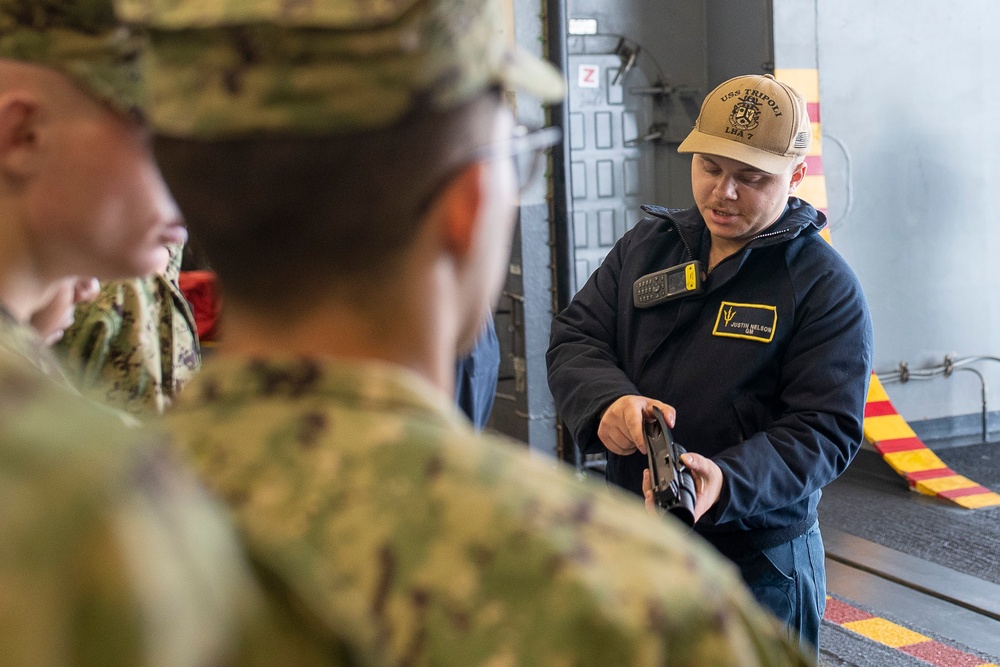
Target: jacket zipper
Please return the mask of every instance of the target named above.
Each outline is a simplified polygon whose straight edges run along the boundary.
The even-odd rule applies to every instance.
[[[690,246],[687,241],[685,235],[681,231],[680,226],[676,220],[675,221],[671,216],[670,220],[674,226],[674,230],[678,235],[682,242],[688,254],[689,260],[694,260],[693,252]]]
[[[789,229],[784,229],[766,233],[759,234],[748,241],[736,251],[725,257],[714,265],[714,266],[707,269],[706,275],[710,275],[720,265],[734,256],[738,255],[752,243],[760,239],[780,235],[786,233]],[[679,234],[682,240],[684,239],[683,235]],[[688,248],[689,255],[690,257],[690,248]]]

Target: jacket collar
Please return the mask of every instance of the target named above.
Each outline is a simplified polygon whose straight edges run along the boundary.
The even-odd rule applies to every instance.
[[[749,249],[763,247],[791,240],[801,235],[817,234],[827,223],[826,216],[805,201],[795,197],[790,197],[784,213],[776,222],[753,238],[744,248]],[[642,205],[642,210],[652,216],[672,222],[682,236],[692,245],[697,245],[702,233],[706,226],[697,208],[681,209],[673,209],[652,205]]]

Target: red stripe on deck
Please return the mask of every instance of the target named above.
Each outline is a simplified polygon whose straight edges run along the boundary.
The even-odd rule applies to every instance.
[[[820,176],[824,175],[822,157],[818,155],[813,155],[805,157],[805,161],[807,168],[806,174],[810,176]]]
[[[867,417],[873,417],[893,415],[898,414],[890,401],[874,401],[865,403],[864,416]]]
[[[990,493],[990,489],[977,485],[977,486],[954,489],[938,492],[938,495],[942,497],[952,499],[965,496],[981,494],[986,493]]]
[[[952,647],[935,640],[930,639],[895,648],[900,652],[909,655],[936,667],[977,667],[986,664],[983,660],[974,655]],[[856,621],[865,620],[878,617],[863,611],[849,604],[840,601],[833,597],[829,597],[824,615],[824,621],[840,626]],[[903,629],[890,621],[886,621],[891,625]],[[865,638],[865,634],[852,631]]]
[[[878,452],[882,454],[887,454],[896,452],[916,450],[926,447],[919,438],[913,437],[907,438],[882,440],[872,444]]]
[[[987,662],[972,655],[933,640],[905,646],[899,647],[900,651],[938,667],[976,667]]]
[[[820,106],[818,102],[807,103],[807,109],[810,122],[819,123],[820,121],[820,114],[819,110]]]
[[[824,620],[839,625],[855,621],[866,620],[874,617],[873,615],[833,598],[827,600],[826,609],[824,615]]]
[[[946,467],[905,473],[906,479],[913,481],[919,481],[957,475],[954,471]]]

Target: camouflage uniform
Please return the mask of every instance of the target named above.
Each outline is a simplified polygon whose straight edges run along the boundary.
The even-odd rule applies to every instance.
[[[175,472],[158,450],[138,441],[137,432],[94,410],[87,401],[52,385],[21,359],[0,350],[0,505],[0,640],[0,660],[6,665],[143,665],[278,664],[299,657],[302,664],[339,664],[337,654],[291,626],[291,596],[272,592],[271,599],[284,602],[264,607],[226,522],[188,477]]]
[[[787,632],[755,606],[731,567],[672,520],[666,523],[647,515],[642,505],[601,485],[577,480],[560,466],[530,456],[517,444],[477,435],[448,399],[416,375],[375,363],[211,359],[167,417],[202,477],[235,510],[252,555],[298,589],[314,591],[329,626],[340,629],[362,656],[413,665],[806,665],[784,638]]]
[[[170,264],[164,274],[103,284],[98,297],[92,302],[77,305],[73,324],[54,347],[62,358],[67,371],[78,387],[86,391],[94,390],[105,400],[132,413],[153,412],[162,413],[170,404],[173,397],[201,367],[201,357],[196,325],[190,307],[177,285],[181,255],[180,248],[172,248]]]
[[[176,471],[163,457],[160,438],[130,428],[38,371],[59,368],[37,334],[0,309],[0,541],[0,661],[5,665],[145,665],[191,667],[210,665],[346,665],[350,656],[332,639],[303,631],[314,614],[292,587],[269,582],[266,598],[254,580],[224,516],[189,477]],[[0,58],[14,58],[57,68],[118,109],[133,111],[137,87],[134,41],[129,32],[114,22],[109,3],[95,0],[0,0]]]
[[[229,357],[224,352],[208,361],[167,415],[179,451],[188,457],[210,488],[234,510],[247,548],[267,577],[309,594],[319,622],[343,638],[364,664],[492,666],[515,665],[807,665],[776,621],[754,604],[731,565],[672,521],[649,516],[639,502],[576,476],[563,465],[533,457],[517,444],[477,435],[442,392],[406,369],[373,361]],[[445,109],[473,98],[494,84],[517,86],[546,100],[561,99],[564,85],[556,71],[509,48],[496,31],[501,22],[499,0],[243,0],[119,0],[122,16],[150,30],[150,116],[158,133],[194,141],[261,136],[321,136],[382,127],[403,116],[416,100]]]
[[[0,350],[21,357],[29,362],[49,378],[66,388],[73,388],[74,386],[60,364],[57,358],[52,352],[35,329],[27,325],[19,323],[7,310],[0,306]]]

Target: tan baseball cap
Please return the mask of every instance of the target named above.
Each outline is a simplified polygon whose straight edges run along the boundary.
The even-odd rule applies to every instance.
[[[374,129],[392,124],[418,105],[445,110],[469,100],[492,86],[521,90],[548,102],[560,101],[566,92],[563,76],[551,65],[514,46],[499,30],[503,23],[502,0],[259,0],[116,0],[122,18],[148,31],[151,40],[146,63],[149,115],[158,133],[170,136],[210,138],[236,137],[275,132],[318,135]]]
[[[715,155],[740,161],[768,173],[781,173],[797,160],[807,155],[810,146],[812,130],[805,99],[795,90],[769,74],[739,76],[722,83],[709,94],[704,101],[694,128],[678,148],[678,153],[696,153]]]

